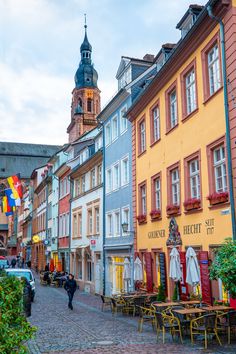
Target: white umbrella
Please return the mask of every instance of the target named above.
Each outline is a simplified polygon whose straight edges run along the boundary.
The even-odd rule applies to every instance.
[[[180,258],[178,250],[174,247],[171,252],[170,255],[170,270],[169,277],[173,279],[176,282],[180,280],[181,280],[182,276],[180,261]]]
[[[142,281],[143,279],[143,274],[142,263],[138,256],[134,262],[134,281]]]
[[[200,271],[196,254],[193,248],[191,247],[189,247],[186,253],[186,261],[187,265],[186,270],[186,281],[189,285],[194,286],[198,285],[200,281]]]
[[[124,266],[123,279],[126,280],[130,280],[131,278],[131,269],[130,260],[129,262],[128,258],[125,258],[124,262]]]

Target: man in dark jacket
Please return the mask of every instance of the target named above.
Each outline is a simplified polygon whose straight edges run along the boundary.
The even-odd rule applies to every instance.
[[[64,287],[67,292],[69,300],[68,306],[72,311],[73,309],[72,302],[74,294],[76,290],[77,286],[75,279],[74,281],[74,276],[71,274],[69,274],[69,278],[65,283]]]

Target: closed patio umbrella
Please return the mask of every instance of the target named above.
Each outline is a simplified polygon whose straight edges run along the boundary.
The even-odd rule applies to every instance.
[[[170,255],[170,270],[169,277],[173,279],[176,282],[180,280],[181,280],[182,276],[180,261],[180,258],[178,250],[174,247],[171,252]]]
[[[194,286],[198,285],[200,281],[200,271],[196,254],[193,248],[191,247],[189,247],[186,253],[186,264],[187,262],[186,271],[186,281],[189,285]]]
[[[125,258],[124,262],[124,266],[123,279],[126,280],[130,280],[131,278],[131,267],[130,262],[128,258]]]
[[[143,281],[143,274],[142,263],[138,256],[134,262],[134,281]]]

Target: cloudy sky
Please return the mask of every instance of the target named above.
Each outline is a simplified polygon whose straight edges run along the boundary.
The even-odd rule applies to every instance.
[[[155,54],[159,51],[161,44],[168,42],[176,42],[180,37],[180,32],[174,28],[190,4],[192,0],[61,0],[0,0],[0,141],[11,141],[53,144],[62,144],[67,142],[66,129],[70,121],[71,92],[74,87],[74,75],[80,61],[80,46],[84,36],[84,13],[87,13],[88,35],[89,40],[93,47],[92,59],[99,76],[98,84],[101,91],[102,105],[104,106],[117,89],[115,75],[122,55],[142,58],[147,53]],[[206,1],[199,0],[197,4],[205,4]]]

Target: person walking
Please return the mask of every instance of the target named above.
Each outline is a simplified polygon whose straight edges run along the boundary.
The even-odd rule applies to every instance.
[[[17,263],[15,258],[14,257],[11,261],[11,267],[14,268],[15,268],[16,264]]]
[[[67,292],[69,300],[68,306],[72,311],[73,309],[73,307],[72,303],[73,297],[77,287],[76,280],[75,282],[74,277],[70,272],[69,277],[69,278],[65,283],[64,288]]]

